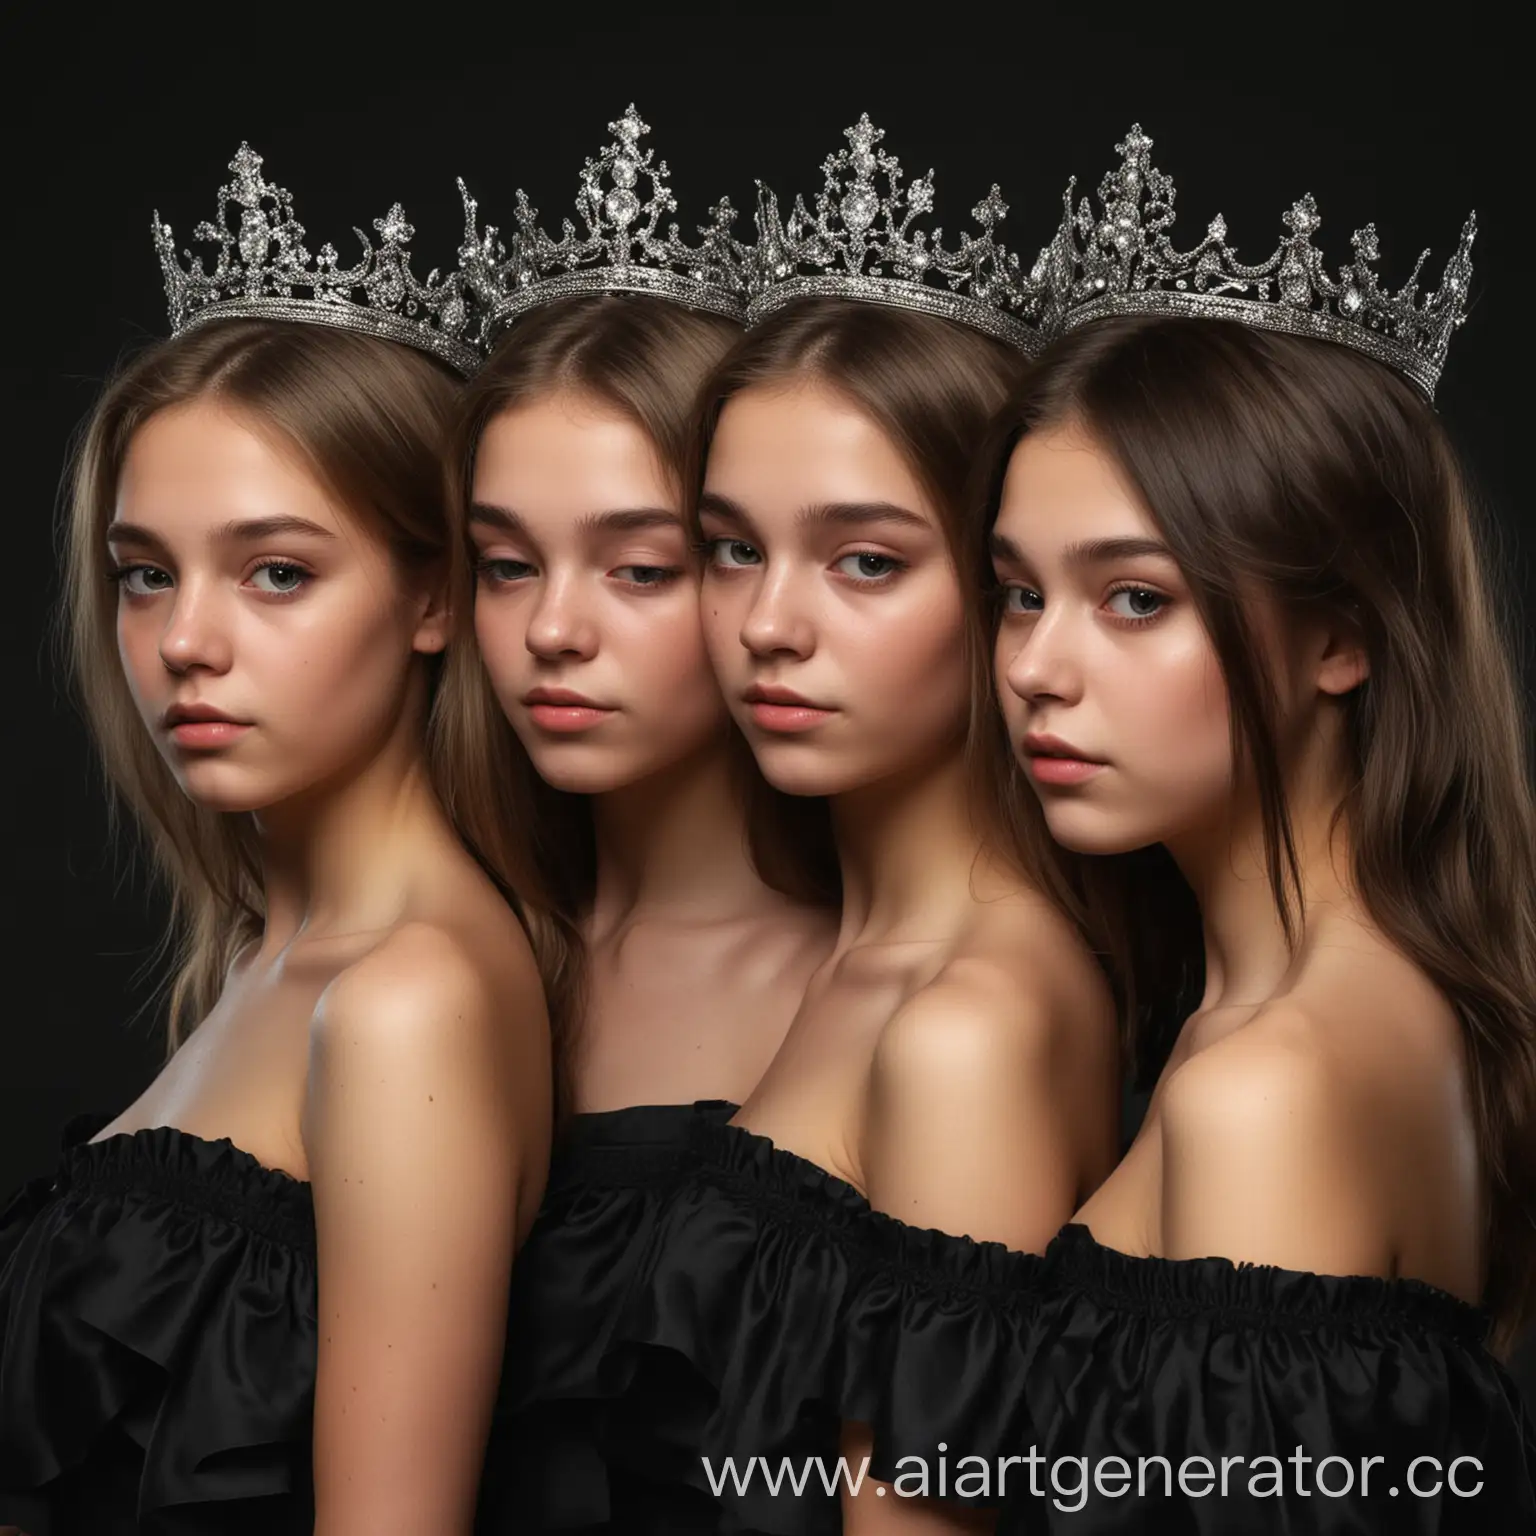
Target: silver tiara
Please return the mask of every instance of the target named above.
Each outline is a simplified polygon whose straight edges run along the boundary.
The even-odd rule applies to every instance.
[[[942,228],[913,229],[913,220],[934,208],[933,171],[904,187],[900,161],[878,146],[885,135],[866,115],[843,132],[849,144],[823,161],[824,188],[816,195],[814,215],[798,195],[788,220],[781,222],[777,197],[759,181],[758,243],[751,253],[749,324],[794,300],[806,296],[840,297],[908,308],[964,324],[1034,354],[1043,343],[1035,327],[1045,296],[1040,284],[994,236],[1008,209],[996,185],[971,214],[981,233],[964,235],[953,252],[944,248]],[[878,191],[876,176],[884,177],[886,192]]]
[[[220,188],[217,221],[197,224],[193,238],[217,244],[212,271],[190,250],[183,250],[186,266],[178,258],[171,229],[154,213],[153,236],[163,269],[173,336],[207,321],[225,318],[272,319],[331,325],[424,349],[467,375],[478,366],[479,356],[467,336],[476,321],[457,272],[439,281],[436,269],[422,283],[410,272],[408,244],[415,234],[398,203],[373,224],[378,244],[356,229],[364,253],[356,266],[342,267],[335,248],[327,243],[313,259],[304,244],[305,228],[294,218],[291,194],[262,178],[263,159],[243,143],[229,166],[234,180]],[[239,209],[236,229],[229,225],[231,207]]]
[[[713,206],[697,247],[686,243],[674,222],[661,231],[661,218],[677,210],[666,163],[638,141],[650,131],[632,103],[618,120],[607,125],[613,139],[597,157],[586,159],[576,200],[584,234],[564,219],[558,240],[538,226],[538,213],[521,189],[515,195],[513,226],[502,239],[493,225],[477,233],[478,205],[460,181],[466,216],[466,235],[459,262],[467,286],[487,308],[482,341],[486,348],[519,317],[541,305],[577,295],[623,292],[652,294],[694,308],[743,320],[745,303],[741,248],[728,234],[737,214],[726,199]]]
[[[1151,165],[1151,139],[1135,124],[1117,148],[1122,163],[1099,182],[1097,215],[1085,196],[1074,211],[1072,185],[1066,193],[1066,215],[1053,244],[1043,255],[1051,295],[1044,320],[1052,332],[1072,329],[1105,316],[1148,313],[1231,319],[1251,326],[1346,344],[1403,373],[1431,400],[1451,338],[1464,319],[1471,271],[1470,249],[1476,232],[1475,214],[1469,217],[1437,291],[1418,297],[1419,278],[1429,251],[1422,253],[1406,285],[1394,295],[1383,290],[1370,264],[1380,259],[1374,223],[1357,231],[1351,240],[1354,258],[1332,277],[1311,238],[1321,222],[1311,194],[1296,202],[1282,220],[1287,232],[1275,253],[1260,265],[1243,265],[1227,244],[1225,219],[1213,218],[1202,241],[1187,253],[1176,250],[1167,232],[1175,217],[1172,180]]]

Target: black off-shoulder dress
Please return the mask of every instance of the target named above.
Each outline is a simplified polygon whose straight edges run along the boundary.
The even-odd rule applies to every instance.
[[[664,1175],[626,1180],[626,1195],[584,1193],[589,1213],[624,1205],[629,1223],[604,1266],[594,1243],[569,1277],[605,1273],[612,1285],[567,1293],[593,1297],[564,1386],[579,1412],[565,1423],[586,1462],[546,1460],[545,1504],[526,1528],[826,1536],[841,1530],[840,1485],[860,1467],[839,1462],[843,1420],[873,1427],[869,1474],[892,1484],[891,1498],[920,1493],[998,1511],[1003,1533],[1324,1533],[1536,1533],[1536,1444],[1513,1382],[1483,1346],[1489,1321],[1484,1312],[1420,1282],[1313,1275],[1213,1260],[1135,1259],[1100,1246],[1083,1226],[1068,1225],[1040,1257],[908,1225],[875,1211],[851,1184],[727,1121],[730,1105],[669,1111]],[[584,1510],[571,1490],[603,1490]]]
[[[1039,1261],[1019,1365],[1024,1388],[1008,1451],[1040,1460],[1011,1466],[999,1532],[1119,1536],[1140,1533],[1413,1536],[1513,1536],[1536,1531],[1536,1431],[1512,1378],[1484,1347],[1491,1321],[1486,1312],[1421,1281],[1322,1275],[1211,1258],[1176,1260],[1129,1256],[1099,1244],[1084,1225],[1068,1225]]]
[[[28,1184],[0,1217],[0,1520],[36,1536],[286,1536],[312,1532],[311,1436],[316,1354],[316,1277],[313,1209],[308,1185],[264,1166],[231,1144],[160,1127],[89,1143],[107,1116],[72,1122],[56,1177]]]
[[[544,1201],[514,1265],[504,1372],[486,1457],[477,1527],[486,1536],[573,1531],[686,1533],[713,1529],[713,1504],[629,1449],[649,1443],[649,1430],[630,1415],[649,1411],[642,1397],[629,1391],[626,1370],[612,1357],[615,1336],[695,1144],[695,1126],[726,1121],[738,1106],[723,1100],[693,1104],[647,1105],[573,1116],[556,1137]]]

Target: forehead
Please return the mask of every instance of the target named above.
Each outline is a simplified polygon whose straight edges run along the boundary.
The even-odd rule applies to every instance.
[[[338,531],[349,521],[299,452],[227,405],[204,399],[160,410],[133,434],[118,479],[114,518],[163,531],[224,523],[233,519],[294,515]]]
[[[1158,537],[1156,528],[1125,481],[1117,464],[1082,428],[1071,424],[1031,431],[1016,446],[1006,472],[994,531],[1025,551],[1042,554],[1071,542],[1118,537]]]
[[[739,504],[756,519],[792,517],[805,508],[838,503],[892,503],[937,522],[930,499],[900,451],[873,420],[843,395],[819,383],[809,382],[786,388],[752,387],[732,397],[722,410],[706,464],[705,490]]]
[[[560,394],[520,404],[498,414],[485,427],[476,450],[473,499],[515,512],[526,521],[548,518],[556,521],[584,513],[641,506],[672,506],[677,495],[650,440],[638,424],[616,410],[586,396]]]

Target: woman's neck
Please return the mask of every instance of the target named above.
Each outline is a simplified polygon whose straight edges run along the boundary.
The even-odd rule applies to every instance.
[[[995,878],[997,871],[987,857],[971,813],[962,752],[957,748],[930,762],[834,797],[832,815],[843,885],[843,918],[837,946],[840,950],[855,944],[915,941],[944,937],[954,927],[956,909],[970,903],[977,877]]]
[[[454,835],[431,784],[421,741],[419,710],[407,708],[378,750],[365,763],[256,814],[266,914],[261,948],[270,954],[284,947],[302,932],[309,937],[383,929],[399,919],[422,853]]]
[[[593,939],[614,931],[641,910],[650,916],[685,922],[739,915],[782,900],[763,883],[750,859],[746,814],[731,762],[729,741],[723,740],[642,780],[592,798],[597,876],[589,922]]]
[[[1204,934],[1206,985],[1199,1011],[1202,1015],[1220,1009],[1254,1011],[1283,991],[1307,928],[1327,911],[1358,915],[1358,902],[1353,893],[1347,828],[1336,813],[1341,797],[1330,743],[1318,742],[1292,767],[1286,793],[1300,889],[1287,878],[1293,917],[1292,938],[1288,940],[1270,880],[1258,794],[1247,791],[1228,804],[1218,821],[1166,844],[1198,900]]]

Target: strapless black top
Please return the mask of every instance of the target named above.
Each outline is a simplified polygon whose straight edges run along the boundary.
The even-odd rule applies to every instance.
[[[233,1145],[162,1127],[88,1143],[107,1117],[72,1122],[56,1177],[26,1185],[0,1218],[0,1525],[13,1524],[34,1536],[308,1535],[312,1530],[311,1436],[316,1354],[315,1233],[309,1185],[263,1166]]]
[[[626,1235],[619,1281],[587,1320],[581,1375],[603,1402],[601,1432],[585,1434],[591,1486],[604,1486],[610,1505],[590,1521],[564,1496],[553,1500],[564,1518],[546,1527],[822,1536],[841,1531],[840,1496],[840,1424],[856,1419],[874,1430],[869,1475],[893,1484],[889,1498],[917,1493],[1001,1511],[1001,1532],[1144,1533],[1536,1532],[1536,1438],[1512,1381],[1483,1346],[1489,1320],[1482,1311],[1421,1282],[1318,1275],[1212,1260],[1135,1259],[1098,1245],[1084,1226],[1068,1225],[1039,1257],[908,1225],[875,1211],[851,1184],[727,1121],[729,1106],[699,1106],[646,1202],[643,1226]]]
[[[557,1136],[541,1210],[514,1263],[504,1372],[487,1452],[477,1530],[492,1536],[565,1530],[676,1533],[712,1528],[712,1502],[662,1478],[624,1449],[645,1442],[643,1428],[626,1419],[629,1407],[643,1408],[611,1353],[617,1330],[692,1148],[695,1125],[727,1120],[737,1107],[723,1100],[693,1104],[640,1106],[573,1116]]]
[[[1027,1459],[1007,1468],[1000,1536],[1068,1532],[1099,1536],[1149,1532],[1220,1536],[1234,1532],[1318,1536],[1536,1532],[1536,1431],[1513,1380],[1483,1346],[1491,1320],[1484,1311],[1418,1280],[1329,1276],[1210,1258],[1177,1261],[1129,1256],[1096,1243],[1086,1226],[1068,1225],[1036,1264],[1016,1368],[1023,1386],[982,1439],[1010,1438],[1009,1453]],[[963,1440],[951,1438],[950,1467]]]

